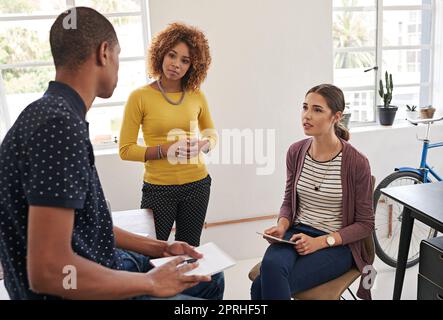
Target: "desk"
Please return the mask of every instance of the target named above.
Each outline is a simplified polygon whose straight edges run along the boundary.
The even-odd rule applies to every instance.
[[[394,187],[382,189],[381,192],[388,197],[393,199],[405,206],[404,207],[401,230],[398,257],[393,296],[393,300],[400,300],[402,289],[406,266],[412,231],[414,223],[414,218],[443,233],[443,182],[437,182],[435,183],[430,183],[414,185]]]

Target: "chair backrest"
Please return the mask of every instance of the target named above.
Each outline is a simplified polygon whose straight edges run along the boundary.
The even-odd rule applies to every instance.
[[[373,234],[372,232],[371,235],[365,239],[364,240],[364,244],[366,251],[369,255],[371,263],[374,261],[375,257],[375,246]],[[371,178],[372,187],[372,191],[374,192],[376,180],[375,176],[372,175]]]
[[[371,178],[372,188],[372,192],[374,192],[375,188],[376,179],[375,176],[372,175]]]
[[[375,245],[373,235],[373,233],[371,233],[371,235],[364,239],[364,243],[365,249],[369,256],[370,262],[373,263],[375,258]]]

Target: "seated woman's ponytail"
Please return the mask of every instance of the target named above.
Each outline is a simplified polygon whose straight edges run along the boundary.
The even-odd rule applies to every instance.
[[[340,122],[339,122],[335,124],[335,132],[338,137],[346,141],[349,141],[350,137],[350,133],[348,129]]]

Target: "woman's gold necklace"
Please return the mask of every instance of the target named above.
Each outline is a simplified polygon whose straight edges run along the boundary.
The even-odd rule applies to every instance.
[[[157,84],[163,96],[170,104],[175,105],[180,105],[182,103],[185,96],[185,92],[182,88],[182,93],[181,97],[178,102],[173,101],[167,96],[165,91],[161,84],[161,80],[160,78],[157,82]]]

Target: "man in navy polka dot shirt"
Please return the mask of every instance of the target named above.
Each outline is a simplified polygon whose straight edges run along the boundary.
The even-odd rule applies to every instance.
[[[111,217],[94,163],[94,157],[85,116],[96,96],[107,99],[111,96],[117,84],[120,48],[114,28],[108,20],[92,8],[78,7],[61,14],[54,23],[50,32],[50,43],[56,69],[56,81],[52,81],[42,98],[30,104],[21,114],[6,136],[0,148],[0,260],[4,269],[5,285],[11,299],[149,299],[157,297],[222,299],[224,282],[222,273],[212,277],[184,275],[198,264],[181,264],[184,259],[180,257],[158,268],[151,268],[148,257],[157,257],[187,254],[197,259],[202,257],[190,246],[181,242],[170,243],[135,235],[113,226]],[[75,28],[65,23],[76,18]]]

